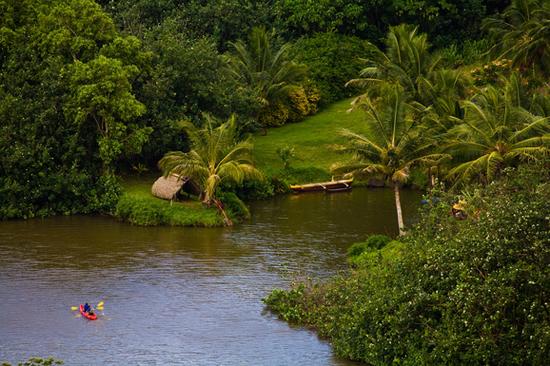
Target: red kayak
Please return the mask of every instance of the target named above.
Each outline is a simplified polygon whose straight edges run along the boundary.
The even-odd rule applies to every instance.
[[[97,315],[94,313],[89,313],[84,311],[84,307],[83,304],[80,304],[80,313],[86,318],[90,320],[95,320],[97,319]]]

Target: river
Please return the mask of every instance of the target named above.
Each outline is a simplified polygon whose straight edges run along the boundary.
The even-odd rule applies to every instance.
[[[350,243],[362,240],[370,233],[397,233],[393,194],[390,189],[355,189],[350,192],[333,194],[315,193],[286,196],[251,204],[252,220],[232,228],[218,228],[136,227],[105,217],[66,217],[0,222],[0,361],[17,362],[33,356],[54,356],[68,365],[353,365],[334,355],[328,342],[320,339],[310,330],[290,326],[265,310],[261,300],[274,287],[287,288],[294,278],[308,276],[323,278],[345,269],[345,251]],[[69,308],[86,301],[95,304],[104,300],[106,308],[96,322],[77,317]],[[420,200],[419,192],[403,191],[402,196],[405,218],[411,218]]]

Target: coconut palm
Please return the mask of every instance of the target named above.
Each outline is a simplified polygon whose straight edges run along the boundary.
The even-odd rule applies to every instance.
[[[418,28],[404,24],[397,26],[391,27],[385,42],[385,50],[383,51],[371,43],[369,47],[369,57],[362,61],[367,65],[360,73],[360,78],[350,80],[346,85],[354,85],[371,89],[388,82],[399,84],[409,96],[416,100],[420,100],[418,83],[423,78],[427,78],[430,73],[439,67],[441,58],[430,53],[430,46],[426,34],[418,33]],[[373,96],[372,92],[367,91],[363,98]],[[358,98],[355,102],[360,103],[362,98]]]
[[[215,121],[207,115],[205,128],[199,129],[189,122],[182,123],[190,141],[190,150],[186,152],[176,151],[168,152],[159,162],[159,166],[166,176],[173,174],[189,177],[200,186],[202,193],[202,201],[208,205],[215,204],[224,216],[227,225],[232,225],[216,195],[216,189],[222,181],[232,181],[240,184],[245,177],[261,177],[260,173],[253,165],[251,158],[251,153],[253,146],[249,138],[239,142],[235,115],[230,117],[227,121],[215,128]]]
[[[459,164],[449,171],[449,177],[456,180],[457,185],[477,178],[480,182],[490,183],[504,167],[513,165],[522,160],[535,160],[549,152],[550,136],[550,118],[546,116],[535,115],[522,106],[520,84],[517,76],[512,76],[504,88],[497,88],[490,86],[480,92],[472,100],[464,102],[465,114],[462,123],[451,129],[447,136],[448,143],[446,149]]]
[[[416,106],[421,107],[420,109],[424,109],[429,108],[429,113],[437,115],[438,121],[433,121],[433,127],[437,127],[437,129],[446,129],[454,124],[455,118],[461,118],[463,113],[462,109],[458,102],[466,98],[471,82],[468,76],[464,71],[457,69],[453,70],[447,69],[439,69],[431,73],[426,77],[419,78],[418,87],[419,100],[415,101]]]
[[[260,108],[256,118],[263,126],[265,131],[266,126],[262,117],[278,102],[284,101],[292,90],[306,79],[306,67],[292,61],[289,56],[290,44],[285,44],[278,48],[274,46],[273,35],[268,33],[263,27],[254,27],[249,35],[248,44],[241,41],[230,43],[231,49],[227,58],[229,70],[235,79],[242,85],[252,89],[258,101]]]
[[[546,0],[513,0],[511,5],[507,8],[501,16],[488,18],[483,25],[489,32],[495,42],[495,46],[491,49],[498,58],[504,58],[512,60],[513,65],[517,66],[524,70],[533,67],[547,77],[550,73],[550,2]]]
[[[343,130],[342,134],[347,140],[347,144],[341,147],[341,151],[351,153],[353,159],[349,162],[336,164],[331,168],[335,174],[344,173],[348,175],[372,175],[382,177],[392,185],[394,190],[399,232],[401,236],[405,233],[400,198],[400,185],[408,181],[411,168],[416,165],[422,165],[433,166],[447,156],[431,152],[433,145],[426,140],[422,127],[413,119],[408,106],[404,101],[404,95],[399,87],[393,86],[387,92],[388,97],[375,103],[370,99],[363,99],[361,106],[367,114],[369,136],[361,135],[348,130]]]

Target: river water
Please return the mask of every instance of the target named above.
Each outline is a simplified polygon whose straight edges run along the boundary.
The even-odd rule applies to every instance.
[[[236,227],[207,229],[166,227],[143,228],[117,222],[107,217],[61,217],[38,220],[0,222],[0,361],[16,362],[35,356],[63,359],[67,365],[353,365],[333,355],[330,345],[308,330],[290,326],[265,310],[261,300],[274,287],[287,288],[293,279],[307,276],[326,277],[345,269],[345,251],[350,243],[364,239],[370,233],[396,233],[393,191],[385,189],[355,189],[350,192],[333,194],[315,193],[287,196],[251,204],[252,220]],[[70,307],[86,301],[94,304],[104,300],[106,308],[97,321],[89,321],[75,316]],[[403,191],[402,196],[405,216],[410,218],[420,199],[417,192]]]

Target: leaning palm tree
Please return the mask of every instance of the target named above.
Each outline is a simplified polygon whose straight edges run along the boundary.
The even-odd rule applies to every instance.
[[[495,41],[495,45],[492,50],[496,57],[510,59],[514,65],[526,70],[532,68],[541,72],[544,77],[550,75],[550,2],[546,0],[513,0],[511,4],[500,17],[491,17],[484,21],[484,27]]]
[[[290,44],[285,44],[278,48],[274,45],[273,34],[269,34],[263,27],[254,27],[251,32],[247,44],[240,40],[234,43],[230,43],[231,49],[227,57],[229,70],[235,79],[242,85],[253,90],[260,107],[256,118],[266,131],[264,116],[276,103],[285,101],[293,89],[305,80],[307,69],[305,65],[297,64],[290,59]]]
[[[550,152],[550,117],[533,114],[522,106],[520,85],[516,76],[512,76],[503,89],[490,86],[483,90],[471,100],[464,102],[465,114],[462,123],[451,129],[446,138],[448,142],[445,150],[453,156],[453,160],[459,164],[449,171],[449,178],[455,180],[455,185],[467,182],[476,179],[484,183],[488,183],[495,179],[500,171],[505,167],[513,165],[522,160],[536,160]]]
[[[227,225],[232,225],[231,221],[226,214],[220,202],[216,197],[216,191],[220,183],[225,180],[240,183],[247,177],[261,177],[260,173],[252,164],[251,153],[253,146],[249,138],[239,142],[235,115],[231,116],[227,121],[215,128],[215,121],[207,115],[205,127],[201,130],[188,121],[182,123],[190,141],[190,150],[186,152],[176,151],[168,152],[158,163],[165,176],[173,174],[189,177],[200,186],[202,193],[202,201],[208,205],[215,204],[223,215]]]
[[[334,174],[346,173],[346,175],[368,175],[381,176],[393,186],[394,191],[399,231],[400,235],[404,235],[405,231],[400,200],[400,185],[408,181],[411,168],[416,165],[434,166],[447,156],[432,152],[433,145],[427,141],[422,128],[411,116],[408,105],[404,101],[404,96],[399,87],[393,85],[387,93],[388,97],[375,103],[372,99],[363,99],[361,106],[367,114],[369,136],[361,135],[348,130],[343,130],[342,134],[348,141],[340,150],[352,154],[352,161],[333,165],[332,170]]]

